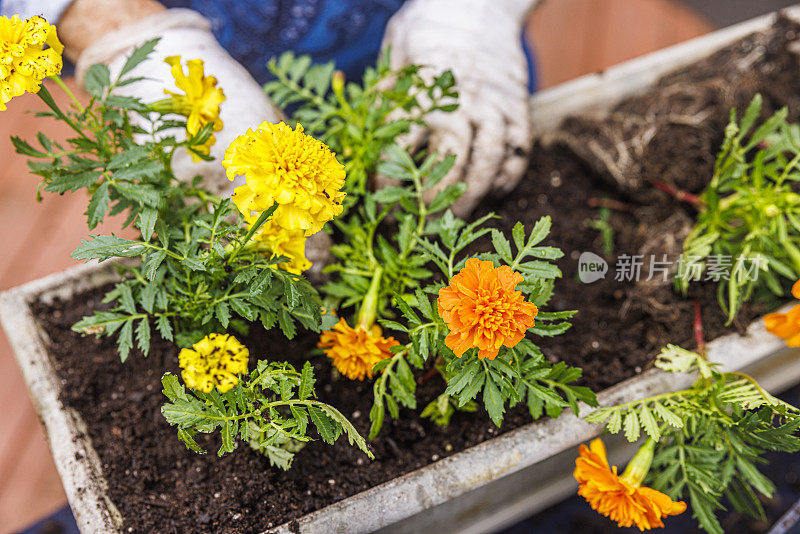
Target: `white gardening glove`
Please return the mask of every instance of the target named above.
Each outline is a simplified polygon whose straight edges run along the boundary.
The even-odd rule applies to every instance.
[[[237,183],[229,182],[220,163],[227,147],[234,138],[265,121],[278,122],[281,113],[271,104],[260,86],[241,65],[220,46],[210,31],[209,21],[194,11],[186,9],[170,9],[147,17],[108,33],[82,52],[76,66],[76,78],[83,83],[87,69],[94,63],[108,64],[113,79],[122,67],[133,48],[159,36],[160,40],[148,59],[137,66],[129,75],[145,77],[140,81],[120,88],[114,93],[138,97],[146,102],[154,102],[165,98],[164,89],[180,92],[176,87],[168,64],[163,61],[168,56],[181,56],[182,64],[191,59],[203,59],[205,75],[215,76],[226,97],[219,108],[224,127],[221,132],[215,132],[216,142],[209,151],[214,161],[194,162],[187,151],[176,153],[173,162],[173,170],[179,179],[189,179],[196,175],[202,175],[208,188],[217,192],[230,194]],[[185,131],[168,131],[180,139],[186,139]]]
[[[233,59],[218,43],[210,31],[209,22],[196,12],[186,9],[171,9],[150,16],[106,34],[82,52],[76,66],[76,77],[83,82],[87,68],[96,63],[108,64],[113,79],[119,72],[133,48],[155,37],[161,37],[154,52],[131,72],[129,76],[142,76],[146,79],[117,89],[116,94],[135,96],[146,102],[153,102],[165,98],[164,89],[178,91],[168,65],[163,58],[180,55],[183,63],[191,59],[203,59],[205,75],[215,76],[226,97],[220,106],[220,117],[223,122],[223,130],[215,132],[216,142],[209,150],[214,161],[193,161],[188,151],[177,152],[173,159],[173,170],[177,178],[185,180],[198,175],[203,176],[206,188],[229,197],[234,188],[245,181],[241,177],[231,183],[220,163],[227,148],[233,139],[264,121],[278,122],[282,116],[268,99],[261,87],[240,64]],[[314,263],[309,276],[317,276],[329,258],[329,237],[321,232],[310,237],[306,244],[306,256]],[[169,134],[185,140],[185,131],[171,130]]]
[[[453,208],[458,215],[467,215],[486,193],[492,190],[508,192],[515,186],[525,172],[532,139],[530,118],[527,64],[521,44],[521,31],[527,15],[540,0],[409,0],[389,21],[384,39],[384,46],[389,45],[392,68],[397,68],[411,64],[425,65],[422,75],[430,78],[448,69],[452,70],[456,80],[460,106],[454,113],[436,112],[427,118],[428,132],[413,131],[406,142],[413,146],[420,145],[426,134],[429,149],[456,156],[456,164],[439,187],[463,181],[469,187]]]

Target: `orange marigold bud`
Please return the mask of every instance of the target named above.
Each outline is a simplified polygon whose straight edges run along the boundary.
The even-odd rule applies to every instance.
[[[353,380],[363,380],[365,376],[369,378],[373,376],[372,369],[376,363],[391,356],[391,347],[400,344],[392,337],[386,338],[382,337],[382,331],[378,325],[372,325],[368,330],[362,327],[351,328],[342,317],[332,330],[324,331],[321,335],[317,347],[325,349],[326,355],[333,360],[334,366],[344,375]]]
[[[651,488],[639,486],[652,458],[652,450],[642,450],[632,459],[631,464],[641,461],[648,465],[642,466],[645,473],[640,473],[636,476],[626,475],[629,470],[621,476],[617,475],[617,466],[610,467],[607,458],[605,446],[600,439],[594,439],[587,448],[584,444],[579,446],[579,458],[576,458],[574,476],[579,484],[578,494],[584,497],[594,510],[618,523],[621,528],[636,525],[641,531],[664,526],[662,517],[681,514],[687,509],[684,501],[675,502],[668,496]],[[642,448],[655,446],[648,443]]]
[[[769,313],[764,316],[764,320],[767,331],[781,338],[785,339],[788,347],[796,347],[800,346],[800,305],[796,305],[786,313]],[[793,286],[791,292],[796,299],[800,299],[800,279]]]
[[[492,359],[496,357],[501,346],[513,347],[523,339],[527,330],[533,326],[538,310],[534,304],[525,301],[522,293],[514,289],[524,280],[522,275],[505,266],[495,268],[492,262],[472,258],[467,260],[465,267],[450,280],[450,285],[442,288],[438,295],[438,312],[451,331],[445,338],[445,344],[459,357],[473,347],[479,348],[478,357]]]

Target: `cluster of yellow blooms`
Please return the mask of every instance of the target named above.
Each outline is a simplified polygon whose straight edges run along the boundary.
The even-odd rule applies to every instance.
[[[222,89],[217,87],[217,79],[212,76],[204,76],[204,62],[200,59],[190,59],[186,63],[188,73],[184,73],[181,63],[181,56],[170,56],[164,60],[171,68],[171,73],[178,88],[185,92],[181,94],[164,89],[164,92],[171,97],[162,102],[167,103],[170,107],[169,111],[187,117],[186,129],[189,138],[195,135],[209,123],[213,123],[213,131],[217,132],[222,129],[223,123],[219,117],[220,105],[226,98]],[[191,147],[200,154],[208,155],[216,140],[212,134],[202,145],[198,145]],[[202,160],[197,154],[192,154],[192,158],[196,161]]]
[[[0,111],[5,110],[7,101],[26,92],[36,93],[40,90],[42,79],[60,74],[62,67],[62,56],[63,46],[57,37],[56,28],[41,17],[35,16],[24,20],[15,15],[10,18],[4,16],[0,17]]]
[[[182,369],[181,375],[185,384],[190,388],[207,393],[211,392],[215,387],[223,393],[228,391],[238,384],[238,375],[247,373],[249,356],[249,350],[234,337],[227,334],[220,334],[212,333],[193,345],[191,349],[187,348],[182,349],[179,354],[179,364]]]
[[[276,124],[264,122],[255,130],[250,130],[235,139],[227,149],[222,164],[230,181],[242,174],[247,182],[236,188],[232,199],[241,213],[252,222],[263,212],[277,204],[277,208],[270,218],[272,224],[260,231],[255,237],[275,254],[282,254],[282,249],[291,260],[288,267],[296,273],[311,265],[299,251],[304,250],[305,238],[321,230],[324,225],[342,212],[343,208],[345,172],[344,167],[325,144],[304,133],[302,126],[298,124],[295,130],[283,122]]]

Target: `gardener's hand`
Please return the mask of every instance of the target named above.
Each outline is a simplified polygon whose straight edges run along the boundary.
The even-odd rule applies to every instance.
[[[198,58],[205,62],[205,74],[215,76],[227,97],[220,107],[224,128],[215,134],[216,142],[210,152],[214,162],[194,162],[188,154],[177,154],[173,160],[173,170],[178,178],[187,179],[202,174],[208,187],[226,195],[230,194],[240,181],[229,182],[220,163],[225,150],[234,138],[266,120],[277,122],[281,114],[270,102],[260,86],[247,71],[224,51],[210,32],[208,21],[193,11],[180,9],[166,10],[154,0],[75,0],[59,20],[59,31],[68,55],[77,59],[77,78],[83,81],[86,70],[94,63],[108,64],[112,72],[118,72],[132,48],[154,37],[161,37],[154,53],[132,72],[133,76],[144,76],[145,80],[123,87],[125,93],[149,102],[165,98],[164,89],[176,90],[169,66],[163,60],[167,56],[180,55],[183,61]],[[321,275],[321,270],[330,260],[330,239],[323,231],[308,238],[305,254],[314,265],[306,274],[312,278]],[[169,132],[179,136],[183,132]]]
[[[175,154],[173,169],[178,178],[185,179],[202,174],[208,187],[221,193],[230,193],[238,183],[228,182],[220,162],[227,147],[235,137],[266,120],[277,121],[280,115],[267,98],[261,87],[242,66],[227,54],[210,32],[208,21],[194,11],[183,9],[166,10],[151,0],[75,0],[59,21],[59,30],[69,54],[78,58],[76,75],[82,82],[86,71],[93,63],[109,64],[112,74],[119,71],[133,48],[155,37],[161,38],[154,52],[130,74],[145,77],[142,81],[119,88],[119,93],[138,97],[149,103],[165,98],[164,89],[177,90],[169,65],[164,62],[164,57],[180,55],[183,62],[195,58],[204,60],[206,75],[215,76],[226,97],[220,108],[220,116],[224,124],[222,131],[215,133],[216,143],[211,148],[212,162],[193,162],[188,153]],[[186,135],[182,131],[169,134]]]
[[[455,213],[466,215],[490,189],[506,192],[513,188],[525,172],[532,138],[530,119],[527,65],[521,43],[521,30],[527,14],[539,0],[409,0],[390,20],[384,40],[391,48],[390,56],[393,68],[417,63],[428,66],[422,74],[431,77],[448,69],[452,70],[456,79],[460,105],[454,113],[437,113],[427,119],[429,132],[413,131],[408,144],[419,145],[427,138],[429,149],[457,156],[455,166],[439,187],[462,181],[468,185],[467,191],[454,206]]]

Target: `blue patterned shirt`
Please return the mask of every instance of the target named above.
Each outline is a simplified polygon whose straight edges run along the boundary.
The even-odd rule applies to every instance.
[[[212,31],[220,44],[260,82],[265,82],[270,77],[266,64],[269,59],[291,49],[298,55],[309,54],[315,62],[334,61],[337,67],[345,73],[348,79],[360,79],[365,67],[376,61],[388,20],[402,5],[405,0],[160,0],[167,8],[180,7],[193,9],[212,21]],[[25,17],[42,13],[50,21],[56,20],[72,0],[0,0],[0,15],[18,13]],[[528,57],[531,89],[535,88],[535,71],[530,51],[526,46],[525,50]]]

